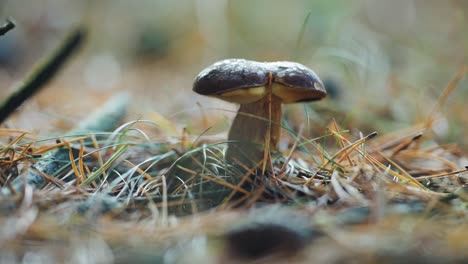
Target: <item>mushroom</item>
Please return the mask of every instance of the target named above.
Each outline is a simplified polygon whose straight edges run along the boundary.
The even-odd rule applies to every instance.
[[[280,138],[282,113],[282,104],[313,101],[318,100],[326,96],[326,91],[320,79],[312,70],[301,64],[287,61],[271,62],[259,62],[240,59],[227,59],[215,63],[200,72],[193,85],[193,91],[200,94],[215,97],[226,101],[241,104],[228,135],[228,147],[226,151],[226,160],[232,161],[237,160],[249,166],[256,164],[269,155],[271,149],[275,149]]]

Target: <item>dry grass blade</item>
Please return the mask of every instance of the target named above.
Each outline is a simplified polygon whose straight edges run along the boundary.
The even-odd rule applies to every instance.
[[[79,183],[84,181],[84,179],[85,175],[81,175],[77,168],[75,161],[75,160],[72,149],[71,147],[68,147],[69,153],[70,163],[73,171],[75,175],[76,179],[77,186],[79,186]]]
[[[368,140],[376,136],[377,134],[378,133],[374,132],[370,134],[365,137],[360,139],[353,143],[350,142],[342,136],[337,133],[337,132],[332,130],[332,133],[336,136],[341,140],[346,141],[348,145],[345,146],[338,151],[328,159],[322,167],[324,169],[331,163],[333,162],[335,164],[340,164],[338,163],[341,159],[337,162],[334,161],[339,155],[343,155],[343,157],[347,157],[348,153],[354,150],[362,144]],[[352,163],[349,164],[352,165]]]
[[[149,174],[141,169],[130,161],[128,160],[123,161],[129,164],[134,168],[135,168],[137,172],[144,176],[146,179],[147,180],[149,181],[153,179]]]
[[[432,110],[424,126],[427,129],[433,126],[433,125],[435,121],[437,112],[439,112],[441,107],[444,105],[448,97],[456,87],[458,83],[468,72],[468,66],[463,66],[458,72],[449,83],[443,91],[438,101]]]
[[[403,182],[418,188],[425,190],[427,190],[427,188],[422,185],[412,177],[406,173],[407,174],[400,174],[390,169],[389,173]],[[373,157],[369,155],[368,155],[361,150],[357,148],[353,148],[369,162],[373,165],[377,166],[375,171],[379,171],[379,167],[381,173],[387,170],[387,166],[386,166]],[[344,140],[349,144],[351,143],[345,138],[337,133],[335,135]],[[350,146],[355,146],[355,144],[351,145],[348,145],[347,148],[350,148]],[[367,138],[364,138],[360,140],[363,140]]]
[[[243,168],[247,171],[246,172],[241,178],[241,179],[234,190],[224,199],[225,201],[226,202],[219,207],[224,209],[227,208],[228,204],[237,192],[237,189],[242,189],[241,187],[248,181],[251,175],[254,175],[254,171],[261,165],[263,161],[259,161],[253,168],[248,168],[244,165],[242,163]],[[241,162],[237,161],[238,164],[241,164],[239,163]],[[243,197],[248,197],[247,195]]]
[[[442,178],[454,175],[463,173],[468,172],[468,168],[465,168],[465,169],[453,171],[452,172],[437,174],[424,176],[420,176],[416,178],[416,180],[421,181],[422,181],[430,179]],[[460,177],[458,176],[457,176],[455,177]]]
[[[426,187],[421,184],[405,170],[404,169],[389,158],[384,155],[383,153],[379,153],[384,159],[397,169],[397,170],[402,173],[394,174],[395,175],[404,176],[402,177],[398,177],[398,178],[410,181],[411,184],[416,186],[422,189],[426,189]]]
[[[113,163],[125,153],[129,146],[130,145],[124,144],[120,146],[117,149],[109,159],[100,167],[82,182],[82,183],[79,185],[83,187],[89,184],[98,179],[98,177],[102,175],[106,170],[110,168]]]
[[[192,175],[195,175],[207,180],[215,183],[233,190],[244,194],[248,194],[249,192],[243,189],[224,180],[219,178],[201,173],[199,173],[196,171],[190,170],[190,169],[179,166],[176,166],[180,169]]]
[[[9,137],[13,136],[15,134],[20,133],[18,134],[23,134],[35,136],[36,134],[33,132],[25,130],[20,129],[16,129],[0,128],[0,136]]]

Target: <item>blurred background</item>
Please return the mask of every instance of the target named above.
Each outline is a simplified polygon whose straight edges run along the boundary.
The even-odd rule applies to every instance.
[[[216,61],[227,58],[242,58],[261,61],[294,60],[315,70],[325,83],[330,95],[326,100],[310,104],[290,105],[285,108],[285,120],[295,130],[303,125],[306,136],[321,135],[333,117],[344,128],[368,133],[375,130],[384,133],[400,130],[425,121],[441,93],[453,77],[468,62],[468,0],[411,0],[373,1],[369,0],[341,1],[204,0],[178,1],[140,0],[136,1],[110,0],[93,1],[89,0],[0,0],[0,20],[13,17],[18,27],[0,38],[0,98],[4,98],[15,90],[18,84],[40,59],[56,46],[67,32],[78,24],[87,25],[90,34],[85,47],[38,96],[24,104],[20,111],[5,124],[9,127],[32,130],[44,134],[65,131],[91,112],[107,98],[118,91],[128,91],[132,97],[132,107],[128,120],[143,118],[166,124],[165,133],[181,133],[183,127],[196,136],[208,127],[212,127],[208,134],[226,133],[237,106],[197,95],[191,89],[194,78],[202,69]],[[436,137],[441,143],[456,142],[466,151],[468,147],[468,115],[465,110],[468,97],[468,78],[464,78],[450,96],[439,115],[434,130]]]

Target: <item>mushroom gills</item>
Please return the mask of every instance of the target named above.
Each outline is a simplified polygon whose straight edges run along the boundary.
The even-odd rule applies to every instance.
[[[227,101],[242,104],[246,104],[258,101],[263,98],[266,94],[266,90],[265,86],[259,86],[261,87],[256,87],[240,89],[233,90],[214,95],[214,97]]]
[[[292,103],[304,101],[317,100],[322,97],[321,95],[322,93],[315,90],[305,90],[302,88],[297,88],[284,85],[283,84],[273,83],[272,86],[272,93],[276,96],[281,99],[282,102],[287,104]]]

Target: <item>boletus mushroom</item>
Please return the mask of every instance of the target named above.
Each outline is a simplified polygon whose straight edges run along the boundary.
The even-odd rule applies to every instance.
[[[230,161],[238,160],[248,166],[256,164],[264,158],[269,157],[270,149],[275,149],[280,138],[282,113],[282,104],[313,101],[318,100],[326,96],[326,91],[320,79],[312,70],[301,64],[287,61],[269,62],[259,62],[240,59],[227,59],[215,63],[200,72],[193,85],[193,91],[200,94],[215,97],[226,101],[241,104],[228,135],[228,147],[226,151],[226,159]]]

